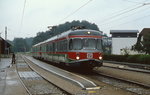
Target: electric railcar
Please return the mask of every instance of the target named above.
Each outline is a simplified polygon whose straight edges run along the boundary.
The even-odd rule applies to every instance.
[[[45,41],[41,42],[37,44],[32,47],[32,51],[33,57],[42,59],[56,63],[58,63],[64,65],[76,67],[87,67],[89,68],[98,67],[102,66],[103,62],[102,55],[102,36],[100,32],[98,31],[87,29],[78,29],[76,30],[69,30],[61,34],[55,36]]]

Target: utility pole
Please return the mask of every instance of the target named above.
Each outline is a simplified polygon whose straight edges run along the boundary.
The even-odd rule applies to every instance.
[[[7,25],[5,28],[5,40],[7,40]]]
[[[1,50],[2,52],[1,48],[2,44],[1,46],[1,32],[0,35],[0,63],[1,61]]]
[[[7,36],[7,27],[5,27],[5,47],[4,51],[5,49],[5,54],[7,54],[7,42],[6,44]]]

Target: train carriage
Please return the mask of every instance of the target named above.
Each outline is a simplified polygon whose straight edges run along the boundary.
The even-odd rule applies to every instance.
[[[61,34],[55,36],[45,41],[39,43],[33,46],[32,49],[33,57],[39,58],[57,63],[69,66],[78,67],[86,67],[90,68],[102,66],[103,61],[102,58],[102,36],[100,32],[98,31],[87,29],[78,29],[76,30],[71,30],[64,32]]]

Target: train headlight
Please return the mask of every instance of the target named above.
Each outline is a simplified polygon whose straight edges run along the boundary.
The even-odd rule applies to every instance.
[[[76,59],[79,60],[81,58],[78,56],[76,56]]]
[[[87,34],[91,34],[90,30],[89,32],[88,30]]]
[[[99,59],[102,60],[102,56],[100,56]]]

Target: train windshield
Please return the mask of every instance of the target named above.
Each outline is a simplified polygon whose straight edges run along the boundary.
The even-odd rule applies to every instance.
[[[83,39],[83,45],[84,45],[83,49],[96,49],[96,40],[94,39]]]
[[[77,50],[86,49],[84,50],[95,49],[102,50],[102,40],[100,39],[95,39],[89,38],[81,39],[77,38],[79,39],[70,39],[69,45],[69,49],[72,50]]]

